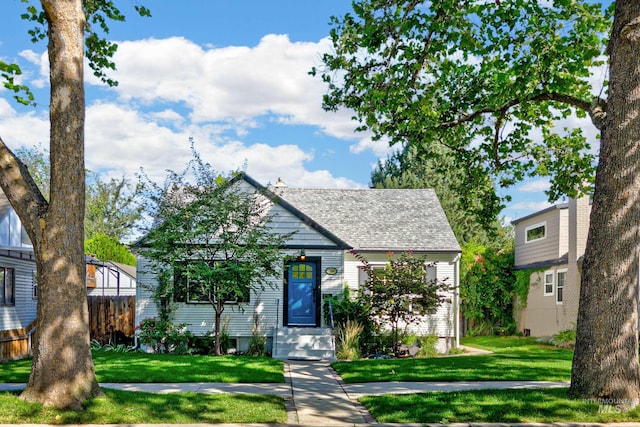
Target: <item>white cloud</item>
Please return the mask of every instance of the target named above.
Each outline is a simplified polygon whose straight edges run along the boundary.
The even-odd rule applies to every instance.
[[[523,200],[511,204],[507,204],[506,208],[501,213],[501,217],[505,223],[509,224],[515,219],[521,218],[552,206],[553,205],[546,201],[541,201]]]
[[[242,170],[246,163],[248,174],[263,184],[274,183],[279,176],[294,187],[351,188],[360,186],[357,182],[334,176],[328,170],[309,171],[306,166],[314,157],[297,145],[287,144],[272,146],[262,143],[247,145],[240,141],[225,139],[219,136],[219,129],[215,126],[192,126],[176,131],[160,125],[137,111],[112,104],[100,103],[87,108],[87,124],[86,147],[87,168],[96,171],[110,171],[110,176],[120,171],[131,177],[142,168],[151,179],[159,182],[165,178],[167,169],[181,171],[191,158],[189,137],[193,137],[195,145],[203,160],[211,164],[214,169],[224,173],[234,170]],[[172,113],[166,113],[170,118]]]
[[[48,147],[49,137],[49,121],[48,112],[29,110],[25,113],[21,114],[14,109],[6,99],[0,98],[0,136],[7,145],[13,150],[22,147],[30,148],[41,143]]]
[[[125,102],[177,104],[187,107],[192,123],[205,123],[217,121],[234,122],[238,127],[238,134],[242,135],[242,128],[255,126],[254,118],[270,114],[276,115],[279,123],[292,125],[299,124],[317,126],[327,135],[352,141],[358,138],[371,139],[367,133],[358,134],[354,133],[356,125],[351,119],[352,113],[346,110],[327,112],[322,109],[322,97],[326,90],[326,84],[319,78],[308,74],[313,65],[317,65],[322,53],[330,48],[330,41],[326,38],[316,42],[291,42],[287,36],[270,34],[263,37],[256,47],[235,46],[205,49],[182,37],[121,42],[115,58],[119,70],[113,75],[120,83],[115,90]]]
[[[320,52],[329,46],[327,39],[316,43],[291,43],[286,35],[267,35],[254,47],[203,48],[181,37],[121,42],[115,60],[119,69],[109,76],[119,81],[119,86],[110,89],[93,76],[86,66],[87,100],[85,140],[86,144],[86,167],[110,177],[125,174],[132,178],[142,167],[153,180],[163,180],[168,169],[181,171],[190,158],[189,138],[193,137],[204,159],[221,172],[240,169],[247,163],[247,173],[266,185],[281,177],[293,187],[354,188],[362,185],[326,169],[312,170],[314,149],[291,143],[246,143],[240,140],[253,129],[262,125],[266,116],[279,125],[305,125],[317,127],[320,133],[349,141],[365,135],[354,135],[354,126],[347,112],[329,113],[321,109],[322,95],[326,89],[321,79],[309,76],[308,72],[319,60]],[[48,112],[42,108],[22,113],[13,108],[7,100],[0,98],[0,135],[11,147],[30,146],[48,142]],[[23,67],[32,88],[48,83],[48,62],[46,54],[25,50],[20,55],[29,65]],[[365,144],[366,136],[358,143]]]
[[[526,182],[518,187],[518,191],[525,192],[535,193],[539,192],[543,192],[549,189],[550,184],[547,179],[536,179],[538,180],[533,180]]]

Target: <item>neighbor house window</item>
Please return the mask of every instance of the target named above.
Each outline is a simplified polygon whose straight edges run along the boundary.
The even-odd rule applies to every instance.
[[[545,296],[549,296],[554,294],[554,272],[552,271],[548,271],[544,273],[544,294]]]
[[[240,291],[241,296],[234,292],[229,292],[225,299],[225,303],[248,303],[250,300],[250,282],[251,278],[244,278],[232,264],[232,261],[210,261],[211,271],[196,271],[195,266],[197,262],[185,262],[174,266],[174,280],[176,301],[180,301],[195,304],[209,303],[211,298],[212,290],[215,289],[215,283],[208,285],[204,276],[210,273],[213,277],[209,280],[215,280],[215,278],[232,281],[233,285],[228,287]],[[214,270],[225,270],[225,266],[228,267],[226,275],[224,271],[215,272]]]
[[[38,298],[38,289],[37,274],[35,270],[33,271],[32,272],[32,298],[33,300],[37,300]]]
[[[565,270],[560,270],[557,272],[556,291],[556,300],[557,304],[562,304],[564,299],[563,294],[564,289],[566,280],[567,271]]]
[[[546,223],[542,222],[544,223],[539,223],[525,228],[525,241],[526,243],[544,239],[546,236]]]
[[[0,267],[0,305],[11,306],[15,306],[15,280],[14,269],[10,268]]]

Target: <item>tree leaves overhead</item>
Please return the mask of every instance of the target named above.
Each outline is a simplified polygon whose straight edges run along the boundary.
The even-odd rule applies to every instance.
[[[85,38],[85,55],[94,75],[109,86],[117,86],[119,82],[107,76],[107,70],[115,70],[116,66],[112,59],[117,50],[117,44],[108,40],[107,36],[110,32],[108,21],[125,22],[125,16],[112,1],[98,0],[83,0],[83,6],[86,17]],[[35,98],[28,86],[17,83],[15,78],[23,73],[18,64],[0,61],[0,75],[6,88],[16,93],[13,98],[18,102],[25,105],[35,105]],[[21,14],[21,19],[35,23],[33,27],[28,32],[32,42],[36,43],[47,38],[47,22],[45,13],[41,6],[40,1],[28,0],[21,0],[25,5],[25,12]],[[143,5],[134,5],[135,12],[142,17],[151,17],[151,11]]]
[[[487,1],[438,0],[431,2],[408,0],[360,0],[353,3],[353,12],[341,17],[333,17],[331,35],[334,51],[323,56],[324,69],[312,69],[311,74],[320,74],[329,87],[322,104],[328,111],[346,107],[354,111],[360,130],[370,130],[376,139],[385,138],[392,144],[403,143],[414,145],[428,157],[434,157],[443,147],[455,157],[458,167],[465,167],[480,180],[488,175],[504,188],[533,175],[552,176],[552,185],[548,195],[552,201],[564,194],[572,196],[587,189],[592,181],[595,159],[587,150],[591,148],[579,129],[565,131],[557,126],[558,121],[575,114],[589,114],[597,127],[601,126],[604,101],[593,96],[589,78],[592,67],[603,65],[604,36],[610,26],[610,17],[599,5],[569,0],[543,2],[523,0]]]

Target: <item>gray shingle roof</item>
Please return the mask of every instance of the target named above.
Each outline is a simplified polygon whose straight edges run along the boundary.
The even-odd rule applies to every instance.
[[[297,208],[324,228],[328,230],[357,250],[394,251],[461,251],[459,246],[435,193],[432,189],[366,189],[360,190],[308,189],[293,189],[285,188],[276,192],[282,199]]]

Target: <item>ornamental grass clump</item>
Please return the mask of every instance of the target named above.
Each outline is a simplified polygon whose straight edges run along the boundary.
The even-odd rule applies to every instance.
[[[356,360],[361,357],[359,340],[364,328],[360,323],[347,319],[345,323],[340,325],[337,332],[337,350],[336,357],[341,360]]]

